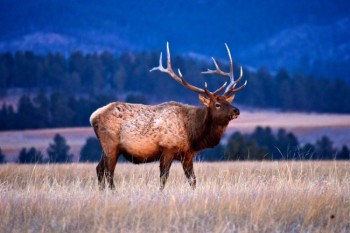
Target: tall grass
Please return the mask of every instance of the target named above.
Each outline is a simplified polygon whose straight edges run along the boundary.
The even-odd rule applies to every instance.
[[[24,165],[8,164],[0,166],[0,232],[350,232],[350,162],[309,162],[247,162],[225,163],[195,163],[195,170],[197,177],[197,188],[194,192],[187,183],[180,164],[175,163],[171,168],[168,182],[164,191],[159,192],[159,169],[156,163],[143,165],[117,164],[115,177],[116,191],[99,191],[95,175],[95,164],[45,165]]]

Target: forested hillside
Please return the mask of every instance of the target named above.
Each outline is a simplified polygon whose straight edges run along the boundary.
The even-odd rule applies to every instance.
[[[82,100],[89,110],[105,102],[116,100],[124,100],[129,96],[129,102],[146,102],[157,103],[169,100],[178,100],[188,103],[197,103],[197,95],[187,90],[167,76],[158,72],[148,72],[152,67],[158,65],[159,53],[126,53],[118,56],[108,52],[88,54],[76,52],[67,57],[60,54],[37,55],[31,52],[18,52],[14,54],[8,53],[0,54],[0,84],[1,96],[7,96],[13,88],[19,88],[30,94],[36,94],[36,98],[23,97],[19,102],[17,110],[7,106],[2,106],[2,116],[8,112],[13,112],[20,116],[23,108],[33,108],[33,115],[37,110],[41,115],[45,107],[60,112],[66,112],[58,109],[60,105],[76,113],[76,107],[74,102],[79,102],[78,106],[83,106]],[[279,70],[276,74],[272,74],[266,69],[261,68],[256,72],[244,69],[244,79],[248,81],[248,86],[244,91],[237,94],[236,103],[247,107],[270,108],[283,110],[348,113],[350,112],[350,85],[345,81],[338,79],[332,80],[298,74],[291,74],[284,70]],[[172,60],[174,68],[180,68],[186,80],[198,86],[203,86],[206,81],[210,88],[214,89],[223,84],[226,80],[220,77],[202,75],[199,73],[214,65],[204,60],[174,56]],[[223,69],[228,69],[227,64],[221,62]],[[235,67],[237,77],[239,68]],[[132,93],[136,98],[130,99]],[[99,101],[97,96],[105,101]]]

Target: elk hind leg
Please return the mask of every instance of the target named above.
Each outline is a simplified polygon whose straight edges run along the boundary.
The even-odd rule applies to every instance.
[[[119,155],[116,149],[111,151],[108,156],[104,157],[106,158],[105,169],[105,174],[109,188],[113,190],[114,188],[115,190],[114,180],[113,182],[114,173],[118,157],[119,157]]]
[[[97,171],[98,179],[102,189],[104,188],[104,178],[106,178],[107,182],[107,184],[111,190],[115,188],[113,179],[115,167],[116,167],[117,160],[119,156],[119,152],[117,146],[117,144],[106,135],[105,137],[101,137],[101,139],[100,139],[103,152],[103,155],[101,160],[97,167]]]
[[[101,191],[102,190],[105,188],[105,182],[106,166],[106,157],[103,151],[102,154],[101,159],[96,168],[97,175],[99,187]]]
[[[169,175],[169,172],[174,156],[172,153],[165,153],[163,152],[160,159],[160,190],[162,191],[164,188]]]

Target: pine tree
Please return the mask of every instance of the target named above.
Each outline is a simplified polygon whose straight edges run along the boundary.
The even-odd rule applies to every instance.
[[[276,79],[275,79],[277,87],[276,91],[277,91],[278,100],[277,107],[284,109],[290,109],[293,107],[294,103],[293,81],[289,75],[289,74],[286,69],[281,69],[276,75]]]
[[[309,160],[315,159],[315,152],[316,148],[313,144],[309,143],[308,143],[304,145],[301,150],[300,159],[304,159]]]
[[[264,147],[259,146],[255,140],[250,137],[242,135],[241,133],[237,132],[236,131],[230,138],[227,145],[225,157],[229,160],[261,160],[267,158],[269,158],[268,154],[268,150]]]
[[[33,147],[32,147],[28,150],[28,152],[26,148],[22,148],[18,157],[18,162],[21,163],[42,163],[43,161],[43,156],[41,152],[37,150]]]
[[[82,148],[80,153],[80,157],[79,161],[82,162],[95,162],[100,160],[101,154],[102,149],[98,140],[94,137],[89,137],[86,141],[85,145]]]
[[[2,163],[6,163],[5,156],[4,152],[3,154],[1,147],[0,149],[0,165]]]
[[[3,104],[1,109],[0,110],[0,122],[1,122],[0,126],[0,130],[4,130],[8,129],[7,113],[7,108],[6,104]]]
[[[340,151],[339,154],[338,152],[336,158],[340,160],[349,160],[350,158],[350,151],[349,149],[345,144]]]
[[[266,147],[269,151],[271,154],[274,149],[275,149],[276,141],[275,136],[274,136],[271,128],[270,127],[266,127],[264,128],[260,126],[257,126],[251,136],[252,139],[255,140],[260,147]]]
[[[10,63],[7,55],[6,54],[2,54],[1,56],[0,54],[0,97],[4,97],[6,94],[10,78],[11,77],[10,72],[11,66],[10,68]],[[10,57],[11,59],[11,56]]]
[[[35,109],[36,109],[35,114],[35,118],[34,116],[33,120],[35,123],[36,128],[46,128],[50,126],[50,103],[48,98],[44,92],[42,91],[40,91],[34,99]]]
[[[296,159],[295,154],[298,148],[299,144],[299,143],[296,137],[291,133],[287,133],[286,130],[281,128],[281,129],[278,130],[277,134],[277,138],[275,147],[278,149],[281,154],[282,152],[282,158],[285,159]]]
[[[67,145],[65,138],[60,135],[61,134],[56,134],[54,137],[54,141],[51,145],[51,142],[47,151],[49,159],[49,162],[54,163],[67,163],[72,161],[73,155],[71,154],[69,154],[70,146]]]
[[[127,76],[125,68],[121,65],[120,65],[114,74],[113,77],[112,84],[113,82],[114,88],[115,86],[117,90],[117,94],[120,98],[121,95],[123,95],[125,87],[126,77]]]
[[[148,101],[146,96],[140,93],[131,93],[126,96],[125,102],[131,103],[148,104]]]
[[[333,147],[333,143],[328,137],[324,136],[321,139],[317,140],[315,147],[316,146],[315,152],[317,160],[318,159],[334,159],[335,154],[335,150]]]
[[[64,127],[71,126],[73,121],[74,116],[74,112],[69,106],[67,97],[59,93],[54,93],[51,95],[50,102],[50,111],[52,123],[53,128],[54,127]]]
[[[226,154],[225,147],[222,145],[220,144],[211,149],[208,149],[202,152],[195,157],[196,161],[220,161],[224,160],[227,156],[224,155]]]
[[[18,128],[21,129],[35,128],[35,123],[34,125],[33,119],[36,114],[36,109],[35,109],[31,100],[29,96],[25,95],[23,95],[20,99],[19,101],[17,115],[17,120]]]
[[[6,130],[17,129],[18,127],[17,120],[16,122],[17,117],[12,106],[13,105],[6,105],[4,102],[0,111],[0,122],[1,122],[0,126],[0,130]]]

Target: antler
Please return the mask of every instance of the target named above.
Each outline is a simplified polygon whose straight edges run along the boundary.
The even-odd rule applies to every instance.
[[[225,44],[227,50],[230,63],[230,71],[229,73],[225,72],[222,71],[218,65],[215,59],[212,57],[213,62],[215,66],[216,70],[212,70],[208,69],[207,71],[202,72],[202,74],[217,74],[225,77],[229,77],[230,79],[230,83],[227,87],[224,94],[225,97],[228,97],[241,90],[247,85],[247,80],[241,87],[234,89],[238,82],[240,82],[243,76],[243,70],[241,66],[240,70],[240,74],[239,78],[235,81],[234,79],[233,68],[233,64],[231,54],[229,48],[225,42]]]
[[[167,43],[167,68],[165,69],[162,64],[162,53],[160,54],[159,65],[158,67],[155,67],[150,70],[150,72],[157,70],[170,75],[173,79],[187,88],[200,94],[203,94],[209,97],[216,95],[220,92],[225,88],[227,83],[225,82],[220,88],[213,92],[208,91],[207,83],[205,81],[205,85],[204,89],[194,86],[185,81],[181,72],[179,68],[178,70],[178,74],[180,75],[176,75],[172,68],[171,63],[169,45],[168,41]]]

